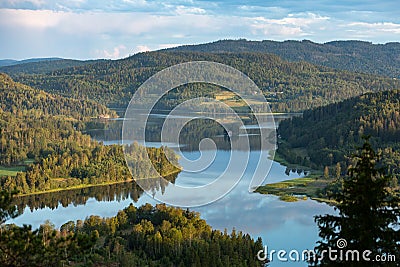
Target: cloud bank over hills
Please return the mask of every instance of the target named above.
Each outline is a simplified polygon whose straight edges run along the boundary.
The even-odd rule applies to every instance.
[[[397,13],[398,7],[395,1],[330,1],[263,1],[259,0],[247,1],[241,0],[225,2],[216,0],[204,1],[189,0],[168,1],[124,0],[120,1],[92,0],[57,1],[43,0],[6,0],[0,2],[0,34],[7,37],[0,45],[0,58],[10,58],[17,59],[37,57],[59,57],[84,59],[93,58],[120,58],[139,52],[170,47],[182,44],[196,44],[222,39],[232,39],[245,38],[253,40],[293,40],[309,39],[316,42],[325,42],[333,40],[363,40],[381,43],[400,40],[400,20]]]

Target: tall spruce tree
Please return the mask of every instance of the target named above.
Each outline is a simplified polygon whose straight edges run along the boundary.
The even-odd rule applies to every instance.
[[[354,157],[354,165],[349,168],[347,176],[343,178],[342,189],[334,197],[338,203],[336,208],[339,212],[338,216],[330,215],[316,216],[315,220],[319,228],[319,235],[322,240],[317,242],[316,251],[317,257],[310,260],[310,265],[315,266],[397,266],[400,259],[400,216],[399,197],[389,191],[389,186],[391,179],[383,167],[379,168],[379,157],[372,148],[366,137],[365,142]],[[379,262],[375,260],[375,255],[383,255],[382,259],[392,260]],[[368,255],[365,260],[362,253],[367,250],[372,252]],[[332,257],[329,257],[329,250],[337,250],[331,253]],[[358,250],[358,257],[356,252],[348,252]]]

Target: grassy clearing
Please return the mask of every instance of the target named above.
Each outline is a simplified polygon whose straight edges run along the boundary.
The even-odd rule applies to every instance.
[[[278,198],[282,201],[289,202],[295,202],[299,200],[299,198],[295,196],[291,195],[286,195],[286,194],[281,196]]]
[[[36,161],[33,159],[26,159],[25,161],[24,159],[24,164],[27,165],[34,163]]]
[[[25,171],[25,166],[16,166],[10,167],[0,166],[0,177],[3,176],[16,176],[17,173]]]
[[[266,185],[258,187],[255,191],[262,194],[270,194],[279,196],[281,200],[289,202],[293,202],[301,199],[305,199],[308,197],[314,200],[322,202],[331,203],[329,204],[335,203],[331,200],[320,197],[319,191],[326,187],[332,180],[322,179],[320,173],[314,173],[306,177],[293,179]]]

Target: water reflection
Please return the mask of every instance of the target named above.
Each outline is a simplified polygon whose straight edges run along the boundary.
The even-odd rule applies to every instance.
[[[187,151],[191,151],[198,150],[200,140],[206,138],[210,138],[217,144],[217,148],[226,150],[230,149],[230,144],[234,139],[241,138],[243,139],[252,136],[250,140],[251,150],[260,150],[260,130],[265,131],[267,137],[273,133],[275,128],[281,120],[289,118],[293,116],[299,116],[299,114],[258,115],[256,122],[254,116],[247,114],[239,115],[244,124],[243,127],[230,121],[226,114],[212,113],[212,116],[208,113],[198,113],[182,115],[169,115],[162,113],[152,113],[149,117],[145,131],[146,142],[161,142],[161,131],[167,115],[171,120],[171,128],[178,127],[184,121],[188,121],[179,133],[179,143],[182,148]],[[122,143],[117,141],[122,139],[121,132],[124,118],[117,120],[113,119],[104,121],[101,127],[96,124],[94,129],[89,128],[84,132],[91,135],[91,137],[97,140],[102,141],[106,144],[113,142]],[[222,127],[221,122],[233,129],[231,133]],[[215,117],[218,121],[208,119],[206,117]],[[141,111],[137,110],[139,116],[146,116],[140,113]],[[131,136],[132,134],[128,132],[125,136]],[[275,144],[271,144],[273,145],[267,149],[273,148]]]
[[[280,201],[277,197],[247,192],[250,176],[246,175],[230,193],[220,200],[205,206],[194,208],[215,229],[241,230],[250,234],[254,237],[261,236],[270,249],[285,249],[289,251],[293,249],[312,249],[318,237],[316,227],[312,217],[317,214],[334,213],[333,208],[327,205],[310,200],[288,203]],[[146,203],[156,204],[157,203],[151,196],[144,194],[135,182],[104,186],[90,188],[19,198],[17,203],[21,207],[29,206],[20,217],[16,218],[14,222],[19,224],[28,223],[36,227],[47,219],[51,221],[58,227],[70,220],[83,219],[89,215],[114,216],[118,211],[133,202],[135,206],[140,206]],[[216,169],[205,172],[199,176],[191,176],[187,173],[180,173],[174,182],[190,186],[199,183],[204,183],[215,174]],[[285,173],[286,167],[274,162],[266,182],[274,182],[290,178],[302,177],[296,172],[290,172],[288,177]],[[305,266],[305,264],[297,263],[283,263],[275,262],[269,266]]]
[[[142,188],[138,186],[136,182],[132,181],[133,182],[125,182],[106,185],[95,186],[84,188],[61,191],[57,192],[38,194],[16,197],[14,200],[13,204],[17,206],[18,215],[22,215],[26,211],[34,212],[34,211],[46,208],[53,210],[60,208],[66,208],[71,205],[75,207],[86,204],[88,201],[93,200],[97,202],[119,202],[127,200],[132,201],[136,203],[143,194]],[[164,179],[155,179],[151,184],[155,193],[156,191],[164,192],[168,185]],[[164,177],[168,182],[175,183],[178,173]]]
[[[110,185],[96,186],[92,187],[49,193],[31,195],[14,198],[14,203],[18,209],[18,213],[22,214],[28,210],[32,212],[36,210],[47,208],[54,210],[61,207],[65,208],[71,205],[75,207],[86,204],[90,198],[100,202],[108,202],[130,200],[137,202],[139,198],[143,193],[143,190],[134,182],[125,182]]]
[[[261,236],[270,249],[300,250],[313,248],[318,237],[318,232],[312,216],[319,214],[334,213],[333,208],[325,204],[310,200],[288,203],[280,201],[277,197],[248,192],[251,174],[258,162],[253,158],[258,158],[259,148],[259,138],[258,129],[247,129],[253,127],[246,127],[243,133],[249,137],[251,147],[250,160],[242,180],[234,187],[232,191],[221,199],[211,204],[195,208],[201,215],[213,228],[222,230],[235,228],[249,233],[254,237]],[[48,219],[58,227],[70,220],[83,219],[89,215],[112,216],[132,202],[136,207],[146,203],[157,204],[153,197],[144,193],[135,183],[131,182],[76,190],[30,196],[18,198],[16,202],[22,215],[11,221],[20,224],[32,224],[35,228]],[[241,138],[240,134],[230,136],[222,129],[210,122],[193,121],[188,127],[200,127],[204,129],[203,134],[198,135],[192,134],[189,130],[181,136],[181,141],[186,144],[180,147],[183,154],[189,158],[194,159],[199,156],[198,145],[202,137],[210,134],[217,145],[217,156],[214,164],[200,173],[182,172],[170,180],[176,184],[192,187],[209,183],[225,169],[229,151],[228,145],[231,138]],[[121,143],[120,134],[121,121],[108,121],[105,126],[105,130],[92,130],[91,135],[107,144]],[[265,182],[270,183],[304,176],[302,170],[290,169],[275,162],[271,162],[271,170]],[[146,145],[157,146],[161,145],[156,137],[157,125],[153,124],[148,126],[149,133],[154,132],[154,137],[150,133]],[[161,194],[169,189],[168,184],[157,181],[154,186],[153,194]],[[274,262],[269,266],[307,266],[303,263],[284,263]],[[242,153],[239,148],[235,153]]]

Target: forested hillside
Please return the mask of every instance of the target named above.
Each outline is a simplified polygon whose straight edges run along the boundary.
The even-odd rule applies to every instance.
[[[208,53],[186,52],[149,52],[137,54],[124,60],[98,62],[93,64],[56,71],[43,75],[31,75],[25,74],[12,76],[17,80],[23,83],[49,92],[80,99],[91,99],[111,107],[125,107],[135,91],[147,78],[166,67],[183,62],[202,60],[220,62],[231,66],[245,73],[261,88],[272,107],[273,111],[300,111],[349,98],[367,92],[400,88],[400,81],[368,74],[360,74],[344,71],[339,71],[303,62],[291,63],[282,60],[278,57],[270,54],[260,53]],[[190,86],[182,88],[177,96],[182,99],[188,99],[194,95],[199,96],[199,92],[208,91],[204,85],[194,92]]]
[[[75,123],[64,118],[42,117],[38,118],[33,115],[17,117],[8,112],[0,112],[0,170],[15,166],[21,166],[25,168],[13,175],[0,176],[0,184],[3,189],[11,190],[15,188],[20,192],[24,194],[69,188],[132,180],[132,178],[139,179],[156,177],[151,168],[150,162],[146,161],[146,154],[148,154],[153,163],[158,166],[157,171],[163,175],[168,175],[180,172],[177,168],[177,157],[173,166],[167,161],[164,153],[172,153],[168,148],[147,148],[134,144],[128,149],[130,157],[135,159],[133,170],[134,177],[132,177],[126,165],[122,147],[117,145],[105,146],[76,130],[79,123]]]
[[[1,59],[0,62],[0,67],[15,65],[28,63],[32,63],[46,61],[55,61],[60,60],[63,58],[51,57],[49,58],[33,58],[20,60],[6,59]]]
[[[165,153],[172,153],[166,148],[147,148],[134,144],[127,149],[129,156],[135,158],[134,177],[132,177],[125,163],[124,154],[121,146],[103,146],[78,130],[86,129],[86,116],[99,114],[108,110],[104,106],[83,100],[77,100],[49,94],[12,81],[8,76],[0,74],[0,95],[2,100],[0,106],[0,184],[3,189],[12,190],[16,188],[21,193],[32,193],[105,183],[126,181],[135,178],[145,178],[156,177],[149,167],[151,163],[145,160],[145,153],[149,155],[150,159],[154,162],[160,163],[157,171],[163,175],[168,175],[179,172],[177,168],[166,162]],[[176,158],[175,166],[179,165]],[[170,159],[174,158],[171,154]]]
[[[249,41],[241,39],[239,40],[222,40],[210,43],[195,45],[187,45],[174,48],[166,49],[168,51],[182,51],[203,52],[224,53],[228,52],[232,53],[251,52],[271,53],[279,56],[283,59],[290,61],[304,61],[333,68],[357,72],[361,72],[382,75],[393,78],[400,78],[400,43],[373,44],[369,42],[357,41],[335,41],[322,44],[312,42],[307,40],[299,41],[286,41],[282,42],[265,40],[263,41]]]
[[[18,62],[17,60],[7,59],[0,59],[0,67],[7,66],[15,64],[19,63]]]
[[[89,117],[95,117],[107,114],[111,116],[115,116],[115,113],[111,111],[106,107],[93,101],[80,99],[81,100],[63,97],[59,95],[46,93],[46,92],[32,88],[23,84],[13,81],[8,75],[0,73],[0,109],[16,114],[22,115],[25,114],[35,114],[36,116],[47,115],[57,115],[70,117],[76,119],[83,119]]]
[[[261,237],[255,240],[247,234],[233,230],[230,234],[225,231],[214,230],[195,212],[171,207],[161,204],[154,206],[147,204],[137,208],[131,204],[115,216],[108,218],[102,218],[94,215],[82,220],[65,222],[58,231],[49,221],[42,225],[38,229],[33,231],[29,226],[19,227],[15,225],[6,225],[0,224],[1,229],[0,250],[0,266],[118,266],[122,267],[141,266],[192,266],[196,267],[209,266],[259,266],[263,264],[255,256],[259,250],[263,249]],[[9,198],[2,192],[0,206],[1,222],[9,215],[13,214],[11,207],[6,205]]]
[[[54,71],[66,68],[80,66],[93,63],[97,61],[103,61],[101,60],[85,60],[87,61],[69,59],[53,58],[54,59],[30,60],[25,60],[13,62],[12,64],[0,67],[0,72],[6,73],[10,75],[14,75],[23,73],[38,74],[43,74]]]
[[[317,108],[304,112],[303,116],[284,121],[280,123],[278,131],[280,138],[278,152],[291,162],[315,168],[331,167],[331,174],[338,170],[344,172],[351,163],[348,158],[355,149],[363,143],[362,135],[371,135],[370,143],[382,154],[383,163],[388,166],[388,172],[400,177],[400,90],[394,90],[367,94],[349,99],[342,102]]]

